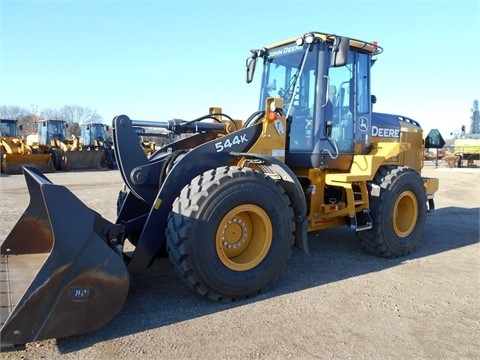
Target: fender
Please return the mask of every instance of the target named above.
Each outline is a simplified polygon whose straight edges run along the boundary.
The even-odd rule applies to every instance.
[[[273,179],[279,182],[289,197],[294,211],[295,219],[295,246],[303,251],[307,254],[309,253],[307,231],[308,227],[307,210],[306,198],[301,185],[294,173],[286,164],[274,157],[258,154],[252,154],[245,153],[241,154],[237,154],[246,158],[259,160],[263,161],[262,168],[267,167],[269,173],[278,174],[281,178],[281,180]]]

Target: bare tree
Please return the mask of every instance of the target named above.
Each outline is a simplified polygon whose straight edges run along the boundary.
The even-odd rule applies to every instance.
[[[12,106],[2,105],[0,108],[0,118],[5,119],[17,120],[19,127],[19,136],[25,136],[33,132],[35,128],[32,113],[25,108],[18,106]]]
[[[63,120],[63,115],[59,109],[51,108],[46,108],[42,110],[40,114],[40,117],[44,119],[56,119]]]
[[[4,105],[0,106],[0,118],[5,119],[17,120],[30,114],[28,110],[22,107],[18,106],[9,106]]]
[[[31,114],[25,116],[18,119],[19,131],[20,136],[28,136],[28,135],[36,133],[36,125],[34,116]]]
[[[76,123],[80,124],[88,122],[102,122],[102,118],[96,111],[91,109],[87,107],[83,107],[76,105],[65,105],[60,109],[60,113],[63,119],[67,121],[67,123]]]
[[[80,136],[81,132],[81,128],[79,123],[75,122],[71,123],[68,123],[67,131],[67,135],[69,136],[71,135]]]

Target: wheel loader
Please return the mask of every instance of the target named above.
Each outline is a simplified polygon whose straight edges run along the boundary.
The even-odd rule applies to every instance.
[[[156,150],[156,143],[151,141],[148,141],[144,139],[146,132],[145,128],[138,126],[134,127],[134,128],[138,135],[140,143],[147,157],[148,157],[153,154]]]
[[[150,131],[148,133],[146,127],[136,126],[134,128],[138,135],[141,146],[148,157],[152,155],[156,150],[158,145],[165,145],[173,141],[180,136],[171,131],[162,128],[158,128],[156,132]],[[151,141],[153,137],[156,141]]]
[[[68,124],[65,120],[50,119],[46,120],[37,120],[37,133],[27,136],[27,143],[39,152],[51,154],[54,165],[56,170],[61,170],[94,169],[107,167],[107,162],[103,150],[97,147],[87,147],[83,148],[79,137],[74,135],[67,137],[67,128]]]
[[[113,148],[113,142],[107,133],[109,127],[102,123],[89,122],[81,124],[81,136],[80,141],[82,150],[89,151],[99,151],[104,153],[103,158],[100,165],[103,167],[107,167],[110,169],[117,169],[117,166]]]
[[[422,177],[421,172],[425,141],[420,123],[405,116],[373,112],[370,89],[371,67],[382,50],[376,43],[312,31],[299,37],[252,51],[246,62],[246,81],[252,82],[257,64],[263,65],[259,109],[243,121],[228,116],[218,107],[211,107],[207,114],[192,120],[142,120],[120,115],[113,119],[114,148],[120,172],[128,190],[119,203],[117,221],[111,223],[86,206],[69,189],[54,184],[35,169],[24,167],[24,173],[31,200],[26,210],[1,246],[3,274],[8,291],[2,293],[1,349],[20,348],[29,342],[84,333],[102,327],[120,311],[128,294],[130,280],[166,251],[175,270],[194,292],[213,300],[230,301],[251,297],[268,288],[278,278],[295,246],[308,253],[307,234],[344,225],[356,234],[361,245],[370,253],[389,258],[409,254],[421,239],[427,213],[434,209],[434,194],[438,187],[438,179]],[[190,134],[160,148],[147,158],[138,141],[137,126],[163,129],[179,134]]]
[[[22,166],[29,166],[34,167],[45,173],[54,172],[55,170],[50,155],[38,153],[35,149],[27,145],[26,141],[18,135],[18,129],[17,120],[9,119],[0,119],[0,154],[1,172],[11,174],[22,174]]]

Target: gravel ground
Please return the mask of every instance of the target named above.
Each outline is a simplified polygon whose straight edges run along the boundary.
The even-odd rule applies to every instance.
[[[286,358],[329,359],[480,359],[480,313],[478,304],[480,292],[479,239],[480,169],[461,169],[435,168],[429,164],[423,174],[440,178],[440,189],[436,196],[436,210],[428,215],[423,238],[415,252],[401,259],[387,260],[368,255],[358,245],[354,235],[346,228],[334,229],[310,235],[310,256],[295,250],[282,276],[268,291],[253,299],[229,304],[211,302],[191,293],[177,277],[166,258],[158,259],[155,264],[133,280],[128,299],[119,315],[100,330],[83,335],[28,344],[26,350],[1,354],[1,359],[172,359],[187,358],[210,359],[282,359]],[[47,175],[54,183],[64,185],[90,207],[111,221],[115,220],[117,194],[123,183],[117,170],[69,173],[61,172]],[[0,227],[0,243],[4,240],[27,205],[29,198],[22,175],[2,176],[0,180],[0,197],[3,204]]]

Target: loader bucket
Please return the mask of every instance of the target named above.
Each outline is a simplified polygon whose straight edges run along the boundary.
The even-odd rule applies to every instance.
[[[30,204],[1,246],[0,297],[0,317],[1,323],[0,338],[2,351],[23,348],[26,343],[38,340],[62,337],[89,332],[101,327],[111,320],[120,310],[126,299],[129,286],[129,275],[121,256],[108,245],[103,234],[115,226],[87,207],[65,187],[52,184],[47,178],[34,168],[24,168],[24,173],[30,195]]]
[[[64,170],[91,169],[107,168],[107,162],[104,151],[101,149],[92,149],[88,150],[86,148],[76,151],[68,151],[64,153],[64,155],[61,167],[63,171]]]
[[[52,161],[51,154],[10,154],[6,153],[4,157],[2,165],[2,172],[9,174],[22,174],[22,167],[25,166],[33,167],[37,169],[43,173],[47,173],[56,172]]]

